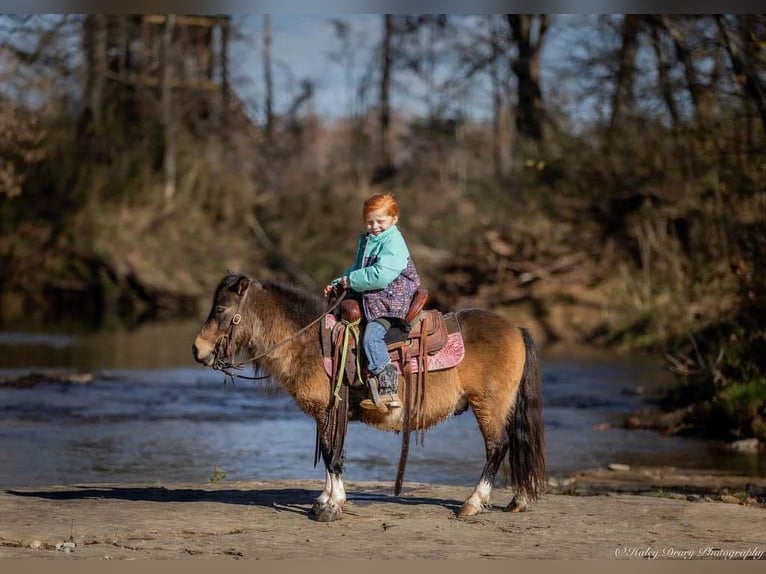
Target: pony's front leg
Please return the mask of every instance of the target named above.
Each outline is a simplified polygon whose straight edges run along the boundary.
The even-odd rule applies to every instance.
[[[342,478],[342,457],[334,464],[332,460],[332,455],[326,447],[323,439],[320,444],[323,459],[326,469],[326,480],[324,489],[312,506],[312,512],[318,521],[323,522],[330,522],[341,518],[346,500],[346,496],[345,489]]]
[[[312,507],[312,513],[316,515],[322,507],[326,505],[330,497],[332,489],[332,483],[330,471],[326,469],[326,480],[323,492],[317,497]]]
[[[329,493],[323,492],[316,500],[312,508],[312,512],[315,516],[317,521],[324,522],[329,522],[337,520],[341,518],[346,500],[346,495],[341,475],[328,472],[328,481],[330,485]]]
[[[341,476],[332,474],[329,470],[326,470],[326,480],[324,489],[315,501],[312,507],[312,514],[319,516],[323,510],[334,505],[340,507],[341,513],[346,500],[346,496],[343,482]]]

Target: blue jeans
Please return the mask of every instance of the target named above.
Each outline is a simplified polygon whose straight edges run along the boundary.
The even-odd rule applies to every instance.
[[[384,337],[388,329],[388,327],[377,320],[368,323],[365,329],[363,339],[363,348],[368,361],[368,368],[372,373],[377,375],[390,361],[390,359]]]

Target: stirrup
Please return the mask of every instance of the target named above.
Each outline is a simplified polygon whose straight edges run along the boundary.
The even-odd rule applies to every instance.
[[[360,402],[361,407],[368,410],[377,410],[382,413],[388,413],[388,408],[379,395],[377,385],[378,387],[378,382],[376,378],[374,378],[368,381],[368,387],[370,391],[371,399],[365,399]]]
[[[381,402],[386,405],[389,409],[394,408],[401,408],[401,402],[399,398],[398,394],[394,393],[382,395],[380,397]]]
[[[397,394],[387,394],[379,396],[380,404],[376,404],[372,399],[365,399],[360,402],[361,407],[368,410],[377,410],[383,413],[389,412],[389,409],[401,408],[401,402]]]
[[[360,407],[367,410],[376,410],[382,413],[388,413],[388,407],[384,404],[377,405],[370,399],[363,399],[360,403]]]

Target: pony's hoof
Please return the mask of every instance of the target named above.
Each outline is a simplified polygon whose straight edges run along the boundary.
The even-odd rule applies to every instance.
[[[310,511],[312,515],[317,516],[318,516],[320,512],[323,507],[323,504],[318,501],[315,501],[312,506],[311,511]]]
[[[481,512],[482,508],[466,502],[461,507],[457,513],[457,517],[460,518],[468,517],[477,515]]]
[[[527,502],[525,498],[519,498],[518,496],[514,496],[510,503],[505,507],[504,512],[526,512],[528,507]]]
[[[342,518],[342,508],[336,505],[318,505],[315,503],[314,507],[311,508],[318,522],[330,522],[338,520]]]

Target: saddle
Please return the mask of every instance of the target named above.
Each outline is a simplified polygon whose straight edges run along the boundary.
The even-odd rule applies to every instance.
[[[428,298],[427,290],[418,290],[413,297],[411,304],[403,322],[393,325],[386,334],[385,340],[392,363],[396,366],[400,374],[404,374],[412,362],[412,372],[421,372],[454,366],[443,360],[433,360],[439,352],[449,344],[451,335],[454,339],[459,337],[462,351],[462,342],[456,315],[452,313],[444,314],[437,310],[423,310]],[[360,349],[362,330],[362,316],[359,304],[356,300],[348,299],[341,303],[339,317],[328,316],[321,329],[321,344],[322,352],[328,374],[334,374],[343,371],[344,384],[355,387],[364,385],[364,376],[362,372],[363,354]],[[346,347],[345,357],[343,351]]]

